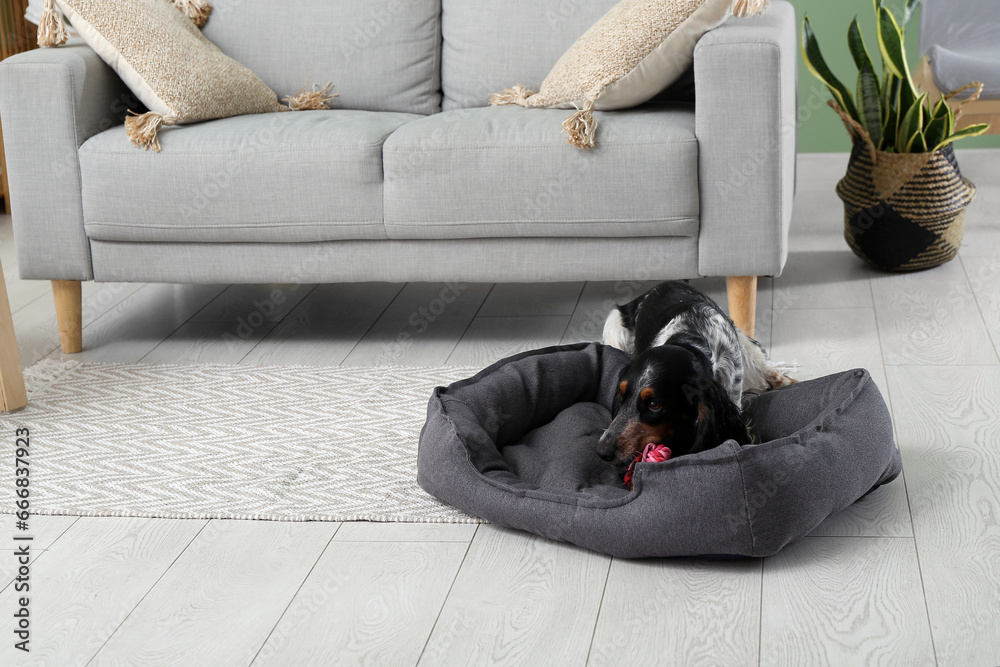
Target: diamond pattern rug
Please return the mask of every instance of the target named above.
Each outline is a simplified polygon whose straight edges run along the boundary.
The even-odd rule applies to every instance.
[[[13,478],[15,428],[30,429],[31,513],[72,515],[242,519],[468,523],[480,521],[428,496],[416,483],[417,443],[432,388],[475,374],[478,369],[461,367],[417,368],[395,367],[339,368],[190,365],[98,364],[45,360],[24,371],[30,405],[20,412],[0,416],[7,473],[0,476],[0,512],[15,512]]]

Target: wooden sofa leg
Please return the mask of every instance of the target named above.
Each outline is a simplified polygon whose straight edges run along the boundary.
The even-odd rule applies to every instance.
[[[62,352],[69,354],[82,352],[82,281],[66,280],[52,280],[52,285],[57,319],[61,342]]]
[[[739,328],[748,336],[754,337],[757,288],[757,276],[728,276],[726,280],[730,316],[734,323]]]

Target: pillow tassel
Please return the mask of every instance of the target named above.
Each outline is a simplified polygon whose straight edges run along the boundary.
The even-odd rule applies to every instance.
[[[489,101],[491,105],[511,105],[528,106],[527,98],[536,93],[520,84],[518,84],[513,87],[505,89],[497,93],[492,94]]]
[[[126,117],[125,122],[127,136],[132,143],[146,150],[152,149],[156,152],[161,152],[161,147],[158,137],[159,127],[174,125],[176,121],[170,117],[165,117],[152,111],[140,115],[130,111],[130,115]]]
[[[295,95],[286,97],[282,99],[292,111],[319,110],[326,110],[330,108],[328,104],[340,95],[328,93],[332,87],[332,82],[329,82],[321,88],[315,83],[311,90],[306,90],[305,86]]]
[[[173,0],[175,6],[194,22],[197,27],[202,28],[207,21],[212,11],[213,7],[204,0]]]
[[[768,8],[768,0],[735,0],[732,10],[732,14],[737,17],[752,17],[759,16]]]
[[[56,9],[54,0],[45,0],[43,11],[39,23],[37,31],[37,44],[41,47],[55,47],[63,44],[67,41],[68,36],[63,18],[60,12]]]
[[[582,110],[578,110],[563,122],[563,129],[568,135],[567,142],[581,149],[594,149],[597,123],[593,115],[594,102],[588,99]]]

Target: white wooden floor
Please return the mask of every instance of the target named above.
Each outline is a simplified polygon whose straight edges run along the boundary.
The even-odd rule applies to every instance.
[[[912,665],[997,666],[1000,654],[1000,151],[961,151],[961,167],[979,188],[960,260],[914,276],[872,273],[849,252],[841,236],[842,210],[832,188],[847,164],[845,155],[801,155],[791,250],[784,275],[760,282],[758,336],[777,359],[800,361],[804,378],[858,366],[869,368],[891,404],[904,464],[903,477],[822,525],[815,533],[770,559],[729,562],[619,560],[491,526],[342,524],[53,517],[32,517],[41,551],[32,569],[32,652],[29,660],[13,649],[14,564],[11,516],[0,517],[0,665],[469,665],[492,664],[547,665]],[[459,299],[442,308],[442,285],[205,286],[84,284],[84,360],[141,363],[323,364],[485,364],[519,350],[597,337],[608,299],[625,300],[645,289],[639,284],[569,283],[546,285],[458,285]],[[8,218],[0,249],[24,365],[60,354],[49,284],[18,280]],[[723,282],[717,279],[696,282],[724,302]]]

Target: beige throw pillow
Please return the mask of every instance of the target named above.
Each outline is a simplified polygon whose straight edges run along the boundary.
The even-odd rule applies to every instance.
[[[621,0],[570,47],[551,70],[537,93],[519,85],[492,95],[489,103],[495,105],[514,104],[527,107],[578,108],[563,124],[569,142],[580,148],[593,148],[597,125],[592,110],[628,108],[649,100],[679,78],[691,64],[696,43],[708,31],[722,24],[730,15],[743,16],[759,15],[766,9],[769,0]]]
[[[288,111],[278,100],[276,93],[251,71],[223,53],[201,33],[198,26],[208,18],[211,7],[203,0],[47,0],[39,30],[39,45],[54,46],[65,42],[65,28],[52,3],[57,4],[76,30],[149,109],[147,113],[126,118],[127,135],[132,142],[146,149],[160,150],[158,132],[161,126],[248,114]],[[323,108],[332,97],[324,89],[316,102],[317,91],[309,91],[310,103],[299,108]]]

